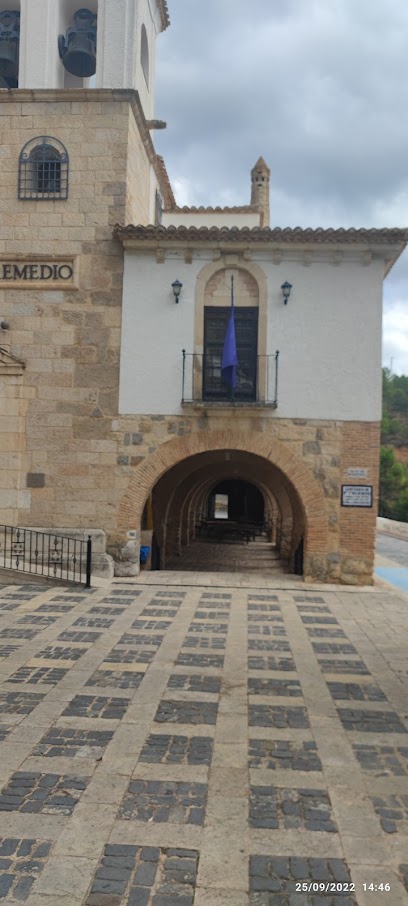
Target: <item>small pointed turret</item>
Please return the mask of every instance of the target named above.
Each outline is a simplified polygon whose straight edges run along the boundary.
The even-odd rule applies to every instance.
[[[269,226],[269,220],[270,212],[269,208],[270,174],[270,170],[262,156],[261,156],[254,166],[251,172],[251,204],[260,206],[261,212],[261,227]]]

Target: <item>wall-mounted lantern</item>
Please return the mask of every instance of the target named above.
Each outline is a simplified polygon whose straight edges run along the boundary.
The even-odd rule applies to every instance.
[[[286,305],[290,296],[291,292],[292,286],[288,281],[285,281],[281,286],[284,304]]]
[[[172,283],[172,288],[174,296],[175,302],[176,303],[180,302],[179,301],[180,295],[183,284],[177,279]]]

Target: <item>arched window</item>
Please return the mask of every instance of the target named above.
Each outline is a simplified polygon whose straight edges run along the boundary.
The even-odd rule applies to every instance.
[[[233,399],[243,402],[255,402],[259,397],[258,339],[259,327],[259,288],[256,280],[249,272],[242,268],[224,268],[219,269],[206,284],[204,292],[204,335],[203,358],[203,400],[218,401]],[[231,279],[232,275],[234,279],[235,299],[234,316],[236,349],[238,360],[235,378],[236,382],[233,393],[222,372],[223,352],[231,316]]]
[[[149,87],[149,49],[146,29],[144,24],[142,24],[141,35],[141,65],[146,83],[148,89]]]
[[[19,164],[18,197],[22,199],[43,200],[50,200],[54,199],[65,200],[68,196],[69,157],[66,149],[62,143],[54,138],[44,136],[35,138],[26,144],[20,153]]]

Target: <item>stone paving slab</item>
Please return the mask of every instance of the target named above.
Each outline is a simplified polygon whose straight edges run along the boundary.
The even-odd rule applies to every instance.
[[[189,906],[193,904],[199,854],[196,850],[177,848],[162,849],[158,847],[107,845],[94,877],[90,894],[86,902],[86,906],[119,906],[125,896],[129,906],[147,906],[151,902],[157,906],[172,906],[172,901],[183,906]]]
[[[213,751],[213,741],[211,737],[190,736],[163,734],[154,733],[148,737],[140,755],[140,761],[147,763],[183,764],[194,765],[210,765]]]
[[[407,598],[384,590],[313,586],[305,589],[295,577],[262,578],[180,573],[145,574],[137,580],[117,580],[90,593],[38,588],[2,590],[0,605],[0,904],[39,906],[305,906],[401,906],[408,903],[408,751]],[[12,851],[2,855],[3,839]]]
[[[378,745],[380,746],[357,744],[353,744],[353,750],[362,768],[366,772],[377,772],[385,775],[403,776],[408,774],[408,746],[398,746]]]
[[[301,742],[297,745],[290,740],[275,740],[249,739],[249,768],[255,768],[273,770],[314,771],[322,771],[321,762],[317,754],[317,748],[315,742]]]
[[[51,842],[27,838],[23,839],[0,837],[0,899],[16,900],[20,902],[26,900],[36,879],[43,869],[51,848]]]

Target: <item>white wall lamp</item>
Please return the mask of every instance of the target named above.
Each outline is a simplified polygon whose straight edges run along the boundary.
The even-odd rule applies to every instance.
[[[172,287],[175,301],[176,305],[179,301],[181,290],[183,285],[177,278],[172,284]]]
[[[281,286],[283,297],[284,304],[286,305],[290,296],[291,292],[292,286],[288,281],[285,281]]]

